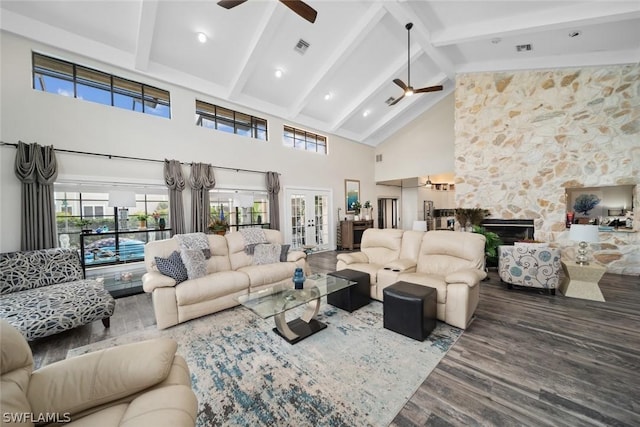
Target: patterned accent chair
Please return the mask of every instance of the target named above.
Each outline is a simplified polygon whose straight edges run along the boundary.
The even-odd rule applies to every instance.
[[[102,284],[94,280],[85,279],[78,252],[74,249],[50,249],[4,253],[0,254],[0,317],[19,330],[26,339],[31,341],[96,321],[101,319],[105,327],[109,327],[109,319],[115,309],[115,301]]]
[[[556,248],[552,248],[547,245],[535,244],[516,244],[512,246],[499,246],[499,273],[500,279],[508,284],[508,288],[512,289],[513,285],[529,288],[545,289],[550,294],[555,295],[555,289],[559,286],[561,266],[560,259],[561,258],[560,249]]]

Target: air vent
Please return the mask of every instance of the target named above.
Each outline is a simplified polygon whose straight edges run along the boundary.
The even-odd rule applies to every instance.
[[[302,55],[304,55],[310,46],[310,44],[304,40],[302,39],[300,39],[296,45],[294,49],[294,50]]]
[[[521,45],[516,45],[516,48],[517,52],[531,51],[532,49],[532,45],[530,44],[525,44]]]
[[[374,157],[376,158],[376,162],[382,162],[382,154],[378,154]]]
[[[390,97],[384,102],[388,105],[390,105],[395,99],[396,98]]]

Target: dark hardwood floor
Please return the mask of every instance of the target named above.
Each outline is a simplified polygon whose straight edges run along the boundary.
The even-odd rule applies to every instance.
[[[640,277],[606,274],[599,284],[607,302],[598,302],[547,295],[529,291],[509,290],[500,282],[496,271],[489,271],[489,280],[481,282],[480,302],[473,322],[395,418],[392,426],[432,425],[436,426],[461,425],[504,426],[640,426]],[[154,324],[150,295],[143,294],[118,299],[110,330],[104,329],[101,321],[31,343],[36,365],[42,366],[64,358],[69,349],[123,334]],[[313,272],[327,272],[335,270],[336,252],[310,254],[309,263]]]

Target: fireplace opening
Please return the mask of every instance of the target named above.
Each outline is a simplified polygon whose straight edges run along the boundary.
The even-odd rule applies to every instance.
[[[531,219],[486,219],[482,222],[482,226],[489,231],[495,232],[501,239],[504,245],[513,245],[515,242],[528,239],[534,239],[534,221]]]

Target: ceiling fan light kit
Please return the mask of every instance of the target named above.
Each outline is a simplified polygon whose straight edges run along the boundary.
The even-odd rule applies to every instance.
[[[414,25],[412,23],[408,23],[404,26],[407,30],[407,85],[402,80],[398,79],[394,79],[393,82],[403,90],[403,94],[387,105],[392,106],[396,104],[405,97],[411,96],[415,93],[423,93],[439,91],[443,89],[442,85],[433,86],[415,89],[411,86],[410,79],[410,31]]]

